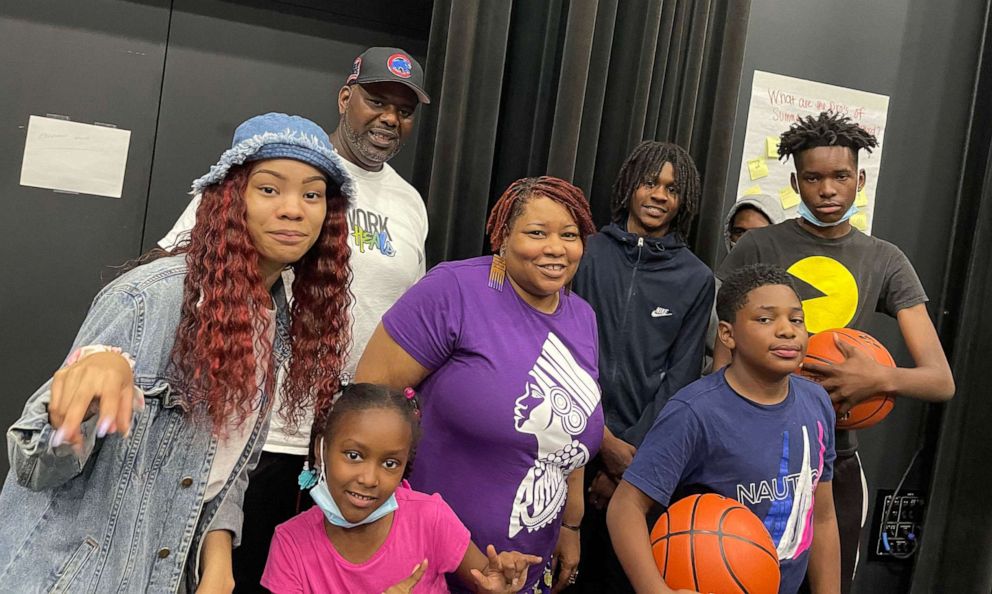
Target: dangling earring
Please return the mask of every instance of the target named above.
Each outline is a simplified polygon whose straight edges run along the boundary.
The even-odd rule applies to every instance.
[[[298,476],[298,485],[301,491],[308,490],[315,486],[318,481],[319,475],[319,471],[316,466],[316,459],[314,466],[311,466],[309,460],[305,460],[303,468]],[[322,452],[323,443],[323,438],[318,438],[315,443],[318,447],[314,451]],[[322,454],[321,452],[321,462],[322,460]]]
[[[505,252],[505,246],[501,246],[499,254],[494,254],[490,268],[488,285],[489,287],[501,292],[505,281],[506,271],[506,267],[505,260],[503,256]]]
[[[310,489],[317,483],[318,473],[317,468],[311,468],[308,461],[303,464],[304,465],[303,469],[298,477],[298,484],[301,491]]]

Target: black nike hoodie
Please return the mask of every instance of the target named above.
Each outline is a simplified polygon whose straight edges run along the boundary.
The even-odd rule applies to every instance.
[[[660,238],[641,237],[612,222],[589,238],[573,284],[574,290],[595,309],[599,332],[599,375],[606,426],[619,438],[638,447],[664,405],[675,392],[700,377],[705,335],[715,294],[714,278],[711,270],[692,253],[678,234],[672,233]]]

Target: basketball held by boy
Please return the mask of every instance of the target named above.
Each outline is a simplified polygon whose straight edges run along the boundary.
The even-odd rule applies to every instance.
[[[353,384],[345,388],[329,413],[314,421],[312,467],[300,475],[300,488],[309,488],[316,505],[277,527],[261,582],[271,592],[382,592],[392,594],[448,592],[445,575],[456,572],[464,583],[473,585],[476,592],[501,593],[517,592],[524,584],[529,567],[542,561],[540,557],[512,552],[497,553],[491,544],[484,555],[470,539],[470,533],[439,494],[428,495],[411,490],[404,479],[411,469],[420,430],[419,407],[411,388],[403,393],[373,384]]]
[[[808,337],[802,305],[788,272],[769,263],[742,267],[726,279],[717,295],[718,338],[731,354],[730,365],[683,388],[669,400],[642,444],[614,494],[606,517],[612,542],[627,575],[638,592],[672,592],[659,573],[653,555],[645,516],[657,505],[666,508],[689,494],[715,493],[743,504],[762,522],[773,540],[781,571],[779,594],[795,594],[808,568],[814,592],[839,593],[840,583],[839,540],[831,485],[834,457],[834,411],[825,389],[795,374],[806,352]]]

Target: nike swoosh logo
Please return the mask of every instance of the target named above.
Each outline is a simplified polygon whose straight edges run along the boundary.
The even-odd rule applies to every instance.
[[[668,309],[659,307],[651,312],[651,317],[657,318],[660,317],[666,317],[674,315]]]

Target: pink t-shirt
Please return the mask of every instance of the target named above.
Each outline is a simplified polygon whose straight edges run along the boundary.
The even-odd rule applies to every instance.
[[[316,506],[278,526],[273,537],[261,584],[276,594],[300,594],[338,592],[378,594],[407,578],[415,566],[424,559],[428,559],[428,569],[413,591],[417,594],[448,593],[444,574],[456,571],[464,556],[470,541],[470,533],[439,494],[428,495],[400,486],[395,493],[398,505],[389,534],[380,549],[364,563],[355,564],[344,559],[326,536],[323,512]]]

